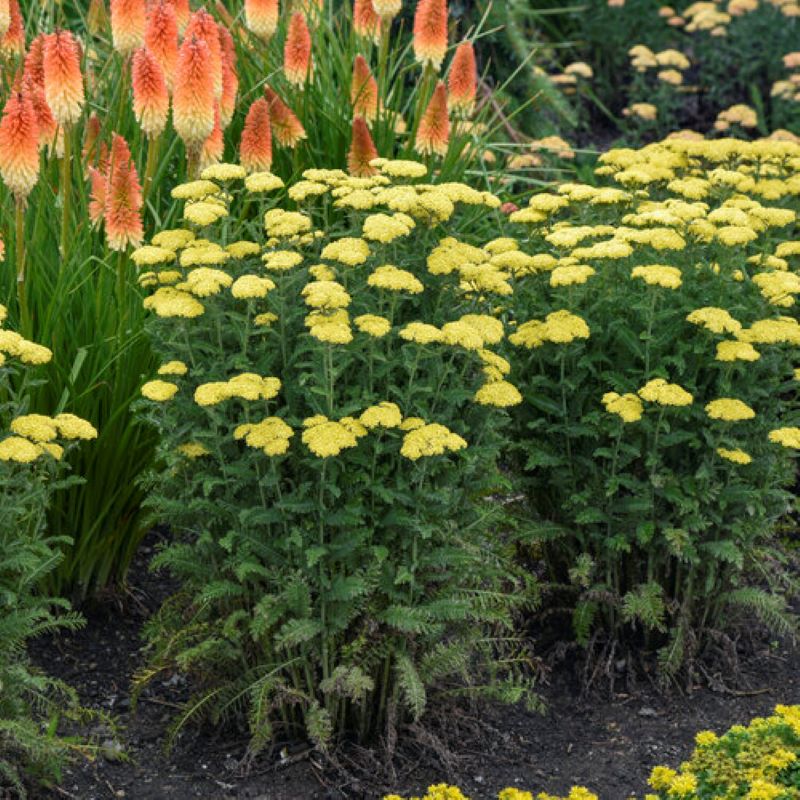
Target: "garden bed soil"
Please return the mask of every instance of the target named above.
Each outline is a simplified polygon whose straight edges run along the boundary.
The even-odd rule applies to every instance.
[[[572,784],[587,785],[604,800],[625,800],[633,793],[643,796],[650,768],[658,763],[676,766],[690,754],[696,730],[721,730],[769,712],[776,703],[800,703],[800,651],[786,644],[766,642],[747,660],[734,690],[695,689],[689,694],[664,695],[650,689],[582,696],[578,678],[557,667],[539,689],[546,706],[545,714],[495,705],[455,709],[436,716],[427,745],[423,744],[426,732],[405,735],[395,755],[393,780],[379,756],[345,746],[338,755],[338,768],[303,745],[263,753],[244,769],[241,761],[246,748],[245,732],[188,730],[180,735],[170,757],[163,750],[164,735],[186,690],[175,677],[156,682],[142,694],[135,716],[130,712],[130,679],[142,664],[140,631],[145,619],[173,588],[163,577],[149,573],[146,566],[159,537],[153,533],[146,541],[131,572],[129,594],[122,605],[114,599],[85,610],[87,625],[83,630],[37,641],[32,648],[33,659],[43,668],[73,685],[86,705],[114,714],[121,725],[118,732],[95,731],[111,756],[69,766],[60,786],[36,796],[42,798],[169,800],[248,798],[265,800],[335,800],[339,798],[381,798],[383,791],[421,795],[428,784],[443,781],[459,785],[472,800],[488,800],[508,785],[535,791],[566,792]],[[126,752],[126,760],[113,757],[116,749]],[[444,753],[436,742],[446,741]]]

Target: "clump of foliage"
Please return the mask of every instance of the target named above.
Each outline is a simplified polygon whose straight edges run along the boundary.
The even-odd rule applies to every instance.
[[[35,370],[51,358],[50,351],[1,326],[0,331],[0,787],[23,797],[34,782],[58,780],[62,766],[75,753],[86,749],[77,741],[60,736],[57,731],[61,717],[76,718],[83,714],[73,691],[62,682],[49,678],[31,665],[25,649],[28,641],[39,635],[77,627],[82,620],[68,610],[67,602],[38,593],[38,584],[59,563],[61,542],[46,533],[46,512],[54,492],[74,481],[64,477],[63,456],[76,440],[94,438],[97,434],[89,424],[69,413],[50,417],[26,413],[28,401],[26,390],[36,385]],[[0,305],[0,326],[6,317],[6,309]]]
[[[648,783],[657,792],[646,795],[646,800],[670,800],[677,797],[687,800],[734,800],[738,798],[788,798],[796,796],[800,786],[800,706],[777,705],[773,716],[753,719],[748,726],[736,725],[720,736],[711,731],[701,731],[696,736],[696,747],[691,757],[681,765],[679,771],[663,766],[654,767]]]
[[[0,296],[22,334],[46,343],[56,353],[45,381],[30,399],[35,409],[46,411],[66,402],[101,430],[98,448],[77,447],[69,455],[71,466],[86,481],[54,495],[48,524],[56,537],[69,536],[74,542],[47,583],[55,590],[82,596],[122,581],[144,531],[139,476],[150,467],[155,440],[129,410],[143,376],[156,367],[143,330],[141,297],[127,256],[151,228],[172,225],[170,189],[193,169],[231,158],[250,144],[261,164],[288,179],[319,163],[348,168],[360,153],[407,157],[422,145],[417,137],[431,104],[443,113],[435,124],[448,135],[435,143],[441,172],[456,180],[469,171],[484,178],[483,154],[499,136],[496,108],[476,97],[477,68],[471,58],[476,26],[462,26],[460,69],[454,68],[448,3],[439,5],[441,20],[423,21],[419,43],[388,3],[389,13],[379,18],[371,3],[283,3],[272,6],[235,2],[176,4],[162,0],[126,4],[101,2],[22,3],[11,0],[0,24],[0,49],[9,66],[0,85],[4,127],[0,140],[0,202],[6,241],[17,268],[0,274]]]
[[[530,535],[560,596],[572,596],[574,634],[582,644],[601,641],[621,652],[657,652],[663,677],[672,676],[735,621],[740,610],[749,609],[776,631],[789,634],[797,627],[784,598],[792,583],[774,539],[775,522],[793,508],[794,456],[800,442],[796,357],[800,336],[795,299],[800,290],[796,269],[800,243],[796,241],[799,145],[768,140],[695,142],[675,139],[640,149],[612,150],[600,157],[601,186],[567,183],[531,197],[529,205],[509,217],[524,230],[497,261],[515,274],[505,314],[518,325],[509,337],[513,379],[526,401],[514,409],[513,451],[534,520]]]
[[[487,263],[491,252],[462,240],[484,216],[498,223],[499,199],[461,183],[426,183],[427,168],[418,162],[373,160],[368,177],[354,178],[339,170],[309,169],[287,192],[298,211],[280,202],[281,179],[226,163],[207,168],[200,180],[177,187],[187,227],[163,231],[132,257],[150,269],[139,278],[150,289],[148,330],[162,362],[158,377],[142,386],[147,418],[159,429],[161,469],[148,488],[154,517],[171,526],[176,538],[155,560],[181,581],[181,587],[149,627],[153,658],[143,681],[166,669],[190,673],[197,691],[175,728],[193,716],[220,720],[245,711],[256,750],[275,735],[307,735],[322,748],[344,732],[365,740],[424,714],[429,687],[448,684],[510,699],[530,697],[529,681],[509,654],[511,612],[520,596],[503,543],[489,533],[500,507],[483,499],[505,483],[495,467],[508,407],[520,401],[519,392],[502,378],[510,366],[493,349],[503,336],[503,324],[491,315],[493,302],[484,291],[505,280]],[[505,651],[504,667],[493,656]]]

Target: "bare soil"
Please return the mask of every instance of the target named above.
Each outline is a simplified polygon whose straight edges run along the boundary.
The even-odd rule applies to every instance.
[[[490,706],[451,708],[437,713],[424,731],[406,731],[390,768],[380,754],[344,746],[334,764],[302,743],[277,748],[244,765],[245,731],[191,729],[181,735],[171,756],[163,751],[164,734],[186,692],[177,677],[156,683],[142,695],[135,715],[130,712],[130,678],[142,663],[140,630],[147,617],[173,588],[163,576],[150,574],[146,567],[159,535],[153,534],[146,542],[130,575],[130,594],[122,607],[116,599],[85,610],[88,626],[72,634],[40,640],[32,648],[33,657],[42,668],[74,685],[86,705],[114,714],[121,724],[119,732],[95,731],[110,755],[69,767],[60,786],[37,795],[41,798],[168,800],[251,798],[255,800],[337,800],[341,798],[380,798],[384,792],[421,795],[429,784],[444,781],[459,785],[472,800],[488,800],[506,786],[558,793],[577,783],[595,790],[602,800],[625,800],[634,793],[642,797],[650,769],[658,763],[676,766],[690,754],[695,732],[702,729],[722,730],[768,712],[777,703],[800,703],[800,651],[784,643],[764,641],[748,657],[733,689],[722,687],[730,676],[720,675],[708,685],[668,696],[651,688],[583,695],[578,677],[565,668],[554,670],[540,688],[547,710],[542,714],[518,707]]]

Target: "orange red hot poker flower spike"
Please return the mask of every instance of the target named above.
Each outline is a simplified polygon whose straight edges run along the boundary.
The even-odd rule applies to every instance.
[[[369,66],[363,56],[359,54],[355,57],[351,85],[350,97],[354,115],[364,117],[367,122],[375,121],[378,113],[379,99],[378,85],[370,70]]]
[[[462,42],[458,47],[452,62],[448,78],[448,100],[450,108],[466,115],[471,114],[474,109],[477,92],[477,83],[478,79],[475,52],[471,42]]]
[[[106,191],[104,217],[106,236],[109,248],[116,251],[124,251],[128,246],[139,247],[144,237],[141,215],[142,195],[137,172],[128,146],[123,137],[115,133],[113,138]]]
[[[356,34],[365,38],[370,38],[377,42],[380,38],[381,34],[381,18],[376,11],[373,4],[373,0],[354,0],[353,13],[353,26]]]
[[[244,7],[246,25],[253,34],[266,41],[273,37],[278,26],[280,11],[279,0],[245,0]]]
[[[0,174],[4,182],[15,197],[16,201],[23,204],[38,180],[39,168],[38,134],[36,122],[36,114],[30,98],[23,90],[13,90],[6,104],[0,122]]]
[[[438,72],[446,53],[448,42],[448,31],[447,27],[448,9],[447,0],[419,0],[414,17],[413,48],[417,61],[424,66],[431,66]]]
[[[298,87],[302,87],[311,75],[313,68],[313,64],[311,52],[311,37],[305,14],[298,11],[293,14],[290,21],[284,49],[284,74],[289,82]]]
[[[269,107],[273,137],[282,146],[293,148],[301,141],[307,138],[306,132],[301,122],[294,113],[270,87],[265,87],[265,94]]]
[[[45,99],[57,123],[63,127],[77,122],[81,115],[84,102],[83,78],[81,73],[79,49],[78,44],[70,32],[61,30],[46,36],[44,41],[42,62]]]
[[[156,0],[149,5],[144,40],[145,46],[161,67],[168,88],[171,93],[178,60],[178,25],[174,6],[167,0]]]
[[[133,103],[135,116],[146,136],[151,139],[160,135],[166,127],[169,110],[169,96],[164,75],[158,62],[151,52],[141,47],[134,55],[132,67]]]
[[[240,164],[249,172],[270,171],[272,163],[272,140],[269,104],[265,98],[259,98],[250,106],[242,133],[240,145]]]
[[[213,130],[215,118],[215,93],[213,75],[209,69],[210,51],[205,41],[197,36],[193,36],[184,40],[180,49],[173,98],[173,123],[176,131],[185,144],[188,150],[197,152]]]
[[[111,0],[110,4],[112,39],[114,48],[123,56],[128,56],[144,44],[145,31],[147,20],[147,12],[145,0]]]
[[[447,89],[441,80],[437,85],[420,122],[415,143],[415,148],[420,154],[445,156],[448,150],[450,135],[450,124],[448,112]]]
[[[378,157],[378,152],[368,128],[366,121],[362,116],[356,116],[353,121],[351,146],[348,155],[348,169],[351,175],[358,177],[368,177],[378,172],[369,162]]]

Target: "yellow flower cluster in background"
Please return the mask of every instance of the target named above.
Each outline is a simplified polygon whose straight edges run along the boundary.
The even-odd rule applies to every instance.
[[[13,462],[19,464],[30,464],[45,456],[59,461],[64,453],[64,443],[79,440],[91,440],[97,438],[97,430],[88,421],[68,413],[60,413],[55,416],[49,416],[37,413],[28,413],[15,415],[9,422],[7,431],[0,430],[0,462]],[[14,361],[26,366],[34,366],[46,364],[52,359],[52,353],[48,348],[27,340],[16,332],[0,327],[0,378],[3,379],[3,371],[11,367]],[[0,326],[4,323],[7,317],[7,309],[0,304]]]

